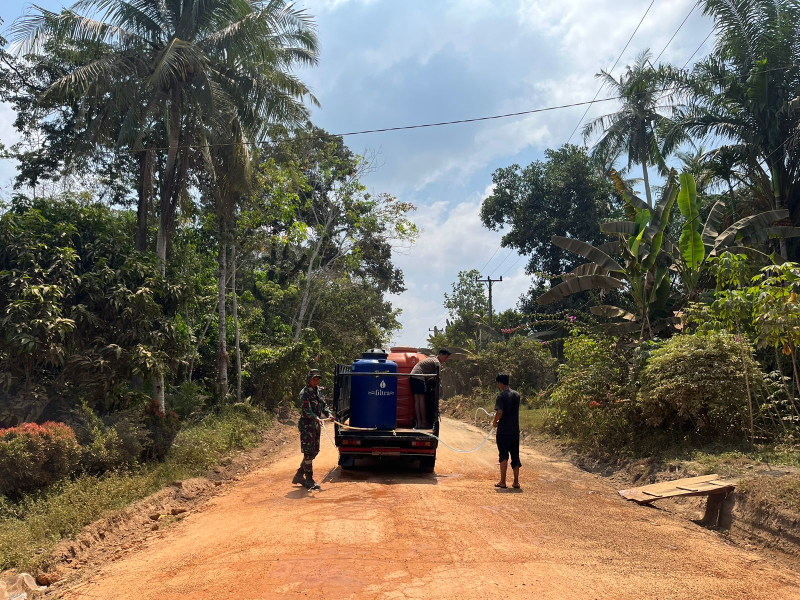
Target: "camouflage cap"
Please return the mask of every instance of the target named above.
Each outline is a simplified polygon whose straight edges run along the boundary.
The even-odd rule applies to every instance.
[[[313,377],[317,377],[321,378],[322,377],[318,369],[311,369],[308,373],[306,379],[308,384],[308,382],[310,382]]]

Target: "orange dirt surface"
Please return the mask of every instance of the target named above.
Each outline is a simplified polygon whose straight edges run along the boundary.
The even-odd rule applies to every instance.
[[[299,442],[282,447],[280,459],[241,478],[179,523],[162,530],[145,545],[116,562],[108,563],[76,584],[58,590],[64,599],[83,600],[319,598],[388,599],[524,598],[551,599],[657,599],[796,600],[800,597],[800,575],[727,543],[721,536],[661,510],[625,502],[608,483],[565,462],[523,448],[522,491],[496,490],[497,456],[491,440],[475,454],[457,454],[440,446],[435,474],[420,474],[403,464],[377,464],[343,472],[337,465],[337,451],[324,436],[314,470],[323,490],[311,493],[289,483],[300,462]],[[486,434],[458,421],[444,420],[441,437],[454,447],[473,448]]]

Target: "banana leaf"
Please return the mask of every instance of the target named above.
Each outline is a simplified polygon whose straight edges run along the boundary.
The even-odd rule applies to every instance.
[[[643,241],[646,241],[645,237],[647,225],[650,219],[651,215],[650,211],[646,209],[636,210],[635,222],[638,234],[628,239],[628,246],[633,256],[638,256],[640,247]]]
[[[635,235],[638,229],[637,224],[633,221],[616,221],[607,223],[601,224],[601,230],[605,233],[612,235],[614,234],[623,235]],[[599,249],[610,255],[614,255],[619,253],[619,241],[613,241],[597,247]],[[662,238],[662,249],[666,250],[671,253],[675,253],[679,252],[679,247],[667,237]],[[649,244],[658,231],[653,227],[648,226],[642,239]]]
[[[608,270],[601,267],[595,263],[585,263],[577,267],[570,272],[570,274],[575,276],[594,275],[608,275]]]
[[[583,257],[598,264],[600,266],[611,271],[623,272],[624,270],[617,262],[606,254],[590,244],[573,238],[568,238],[560,236],[552,236],[551,240],[553,244]]]
[[[667,313],[666,308],[670,295],[671,282],[668,268],[661,266],[657,268],[654,276],[653,287],[650,294],[649,305],[649,313],[652,318],[664,317]]]
[[[553,287],[546,293],[538,298],[537,302],[542,305],[557,301],[579,292],[594,289],[606,290],[619,288],[625,286],[624,282],[613,278],[609,276],[592,275],[571,278]]]
[[[611,168],[609,175],[618,193],[622,196],[624,200],[632,205],[635,209],[640,210],[644,209],[649,210],[649,205],[643,200],[636,196],[623,180],[619,173],[615,170]]]
[[[677,200],[680,212],[685,218],[679,243],[681,256],[689,269],[696,270],[700,265],[705,257],[705,248],[702,237],[699,232],[700,220],[697,198],[695,181],[691,173],[683,173],[680,177],[681,185]]]
[[[621,250],[620,243],[617,239],[617,241],[608,242],[601,245],[596,248],[601,251],[610,256],[620,255]]]
[[[680,248],[680,254],[683,258],[687,266],[691,270],[696,270],[700,265],[705,257],[705,248],[701,235],[698,231],[694,231],[690,229],[684,228],[680,238],[679,246]]]
[[[636,321],[638,317],[618,307],[609,305],[601,305],[590,307],[590,312],[593,314],[610,318],[621,318],[628,321]]]
[[[767,211],[741,219],[732,225],[716,238],[715,249],[719,249],[734,244],[737,240],[751,235],[758,230],[769,226],[776,221],[789,218],[789,212],[786,210],[774,210]]]
[[[642,264],[643,268],[648,270],[653,267],[661,249],[664,238],[665,231],[669,223],[672,211],[678,195],[678,189],[673,180],[667,187],[661,200],[658,205],[656,213],[653,219],[657,232],[653,237],[650,246],[650,252],[648,257],[642,260]]]
[[[719,235],[718,229],[724,217],[727,210],[727,207],[724,200],[720,199],[715,203],[710,212],[705,224],[702,235],[703,244],[710,247],[714,245],[716,240]]]
[[[796,227],[782,226],[776,227],[769,227],[757,230],[748,235],[742,239],[742,244],[753,244],[768,241],[768,240],[781,238],[786,239],[800,237],[800,228]]]
[[[635,235],[637,232],[638,228],[636,223],[632,221],[615,221],[601,224],[600,228],[603,233],[610,234]]]
[[[675,172],[673,169],[669,175],[668,183],[663,191],[662,196],[657,203],[650,221],[650,226],[655,228],[659,231],[665,230],[671,216],[672,208],[677,197],[678,187],[675,180]]]

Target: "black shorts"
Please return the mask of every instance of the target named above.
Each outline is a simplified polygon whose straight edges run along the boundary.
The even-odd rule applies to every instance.
[[[425,380],[412,377],[410,377],[409,380],[411,388],[412,394],[417,395],[425,395],[426,391],[426,384]]]
[[[512,468],[521,466],[519,455],[519,442],[520,438],[519,434],[502,434],[498,433],[496,436],[496,441],[499,453],[499,463],[508,460],[510,454]]]

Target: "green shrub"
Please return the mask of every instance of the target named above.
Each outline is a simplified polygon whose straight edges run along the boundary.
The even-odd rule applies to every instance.
[[[748,416],[748,403],[745,373],[748,373],[750,386],[764,377],[754,359],[751,344],[726,333],[714,333],[706,335],[681,335],[673,337],[652,353],[642,374],[642,386],[639,399],[643,416],[649,425],[684,431],[692,431],[704,437],[715,438],[739,437],[745,429]]]
[[[85,472],[96,474],[120,468],[129,468],[135,465],[142,456],[148,437],[137,414],[133,411],[120,411],[102,420],[85,404],[78,409],[72,411],[70,423],[81,446],[80,469]]]
[[[636,407],[631,401],[630,368],[624,356],[615,348],[613,339],[578,335],[567,340],[564,347],[566,363],[560,367],[558,382],[550,394],[551,413],[548,428],[555,433],[565,436],[584,448],[596,451],[620,449],[631,442],[637,418]]]
[[[47,422],[42,425],[28,423],[17,427],[0,430],[0,493],[10,495],[39,488],[54,483],[73,472],[80,458],[80,447],[72,429],[62,423]]]
[[[187,381],[178,386],[173,389],[166,399],[166,403],[177,415],[181,421],[185,421],[199,414],[203,409],[210,395],[200,383]]]

